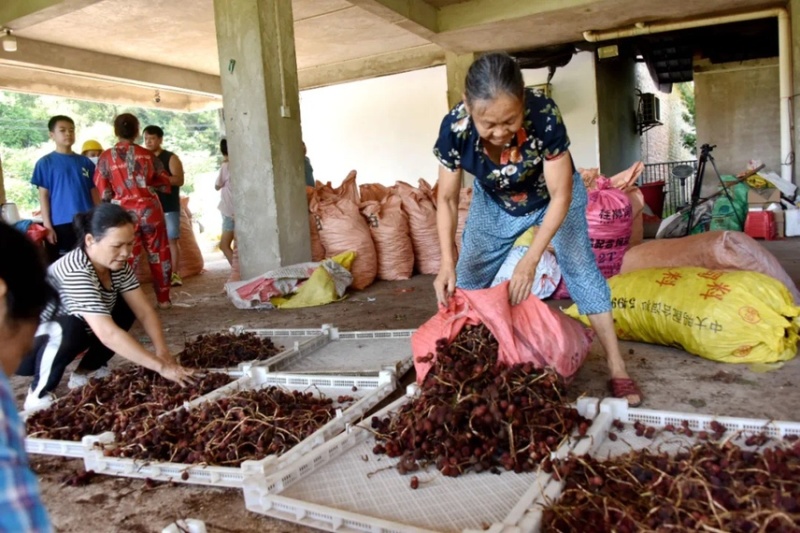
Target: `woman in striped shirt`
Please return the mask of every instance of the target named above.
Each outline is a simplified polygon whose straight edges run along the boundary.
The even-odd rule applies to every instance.
[[[88,212],[77,215],[75,221],[80,247],[65,255],[50,267],[49,279],[60,295],[61,306],[55,317],[40,324],[36,334],[33,350],[27,355],[17,373],[30,376],[34,378],[25,403],[25,410],[49,407],[54,398],[53,391],[58,385],[68,365],[81,353],[86,352],[69,381],[70,388],[83,386],[91,376],[99,378],[108,375],[107,363],[115,353],[183,385],[192,381],[192,371],[176,364],[167,347],[160,320],[141,289],[129,262],[135,238],[135,219],[127,210],[115,204],[100,204]],[[127,332],[138,318],[155,348],[152,354]],[[49,311],[45,310],[44,316],[49,316]]]

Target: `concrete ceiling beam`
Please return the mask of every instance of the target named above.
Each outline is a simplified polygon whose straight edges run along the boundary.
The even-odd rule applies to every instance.
[[[534,1],[506,0],[473,0],[449,5],[439,8],[438,19],[438,32],[443,33],[471,28],[488,24],[530,17],[551,11],[564,10],[601,2],[603,0],[538,0]]]
[[[0,26],[18,30],[68,14],[98,3],[104,0],[36,0],[16,1],[6,0],[0,3]]]
[[[221,99],[168,91],[159,91],[160,101],[155,103],[153,89],[100,80],[89,80],[60,73],[46,72],[39,72],[33,75],[29,69],[0,65],[0,89],[26,93],[60,96],[65,98],[69,98],[115,104],[127,106],[153,108],[187,112],[218,108],[222,105]]]
[[[219,77],[189,70],[74,48],[60,46],[40,41],[18,38],[18,50],[14,52],[7,52],[0,50],[0,64],[27,68],[44,72],[53,72],[91,79],[117,82],[129,85],[139,85],[150,90],[159,89],[181,92],[208,97],[220,98],[221,86]]]
[[[423,0],[347,0],[352,4],[379,17],[384,20],[426,39],[433,41],[435,36],[438,32],[438,9]]]
[[[338,63],[302,69],[298,70],[298,82],[301,90],[310,89],[324,86],[394,74],[445,64],[445,51],[437,45],[431,44],[400,51],[346,61]]]

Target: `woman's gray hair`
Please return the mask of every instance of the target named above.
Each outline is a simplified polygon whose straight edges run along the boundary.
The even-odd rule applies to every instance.
[[[465,94],[467,103],[471,105],[475,100],[491,100],[505,93],[520,98],[524,95],[524,83],[521,71],[515,59],[505,53],[489,53],[483,55],[473,62],[468,71],[465,82]]]

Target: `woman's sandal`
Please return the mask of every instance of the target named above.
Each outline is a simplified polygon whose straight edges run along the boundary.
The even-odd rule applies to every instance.
[[[609,388],[615,398],[625,399],[629,396],[635,395],[639,397],[639,401],[635,403],[628,402],[630,407],[637,407],[642,403],[644,396],[639,388],[633,380],[629,378],[611,378],[608,383]]]
[[[160,310],[167,310],[172,309],[173,305],[171,301],[169,302],[159,302],[156,304],[156,308]]]

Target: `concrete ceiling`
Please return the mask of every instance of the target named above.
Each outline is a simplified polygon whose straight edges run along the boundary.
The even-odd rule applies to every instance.
[[[555,44],[581,41],[584,30],[605,30],[628,26],[640,21],[668,21],[783,5],[786,1],[750,0],[696,0],[692,2],[665,2],[661,0],[409,0],[292,0],[298,74],[301,89],[423,68],[443,63],[445,49],[458,53],[498,50],[519,51]],[[189,110],[221,106],[219,70],[212,0],[3,0],[0,4],[0,26],[12,28],[20,43],[18,52],[0,52],[0,88],[148,105],[153,105],[153,90],[161,91],[161,107]]]

